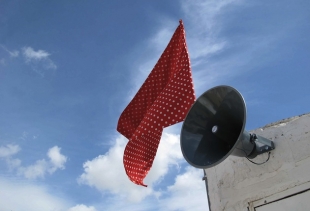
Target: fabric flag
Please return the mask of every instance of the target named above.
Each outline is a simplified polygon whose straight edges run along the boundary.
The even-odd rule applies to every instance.
[[[195,96],[193,84],[189,57],[186,44],[185,36],[185,32],[182,20],[181,21],[168,45],[155,66],[135,96],[122,113],[119,119],[117,129],[124,136],[129,139],[124,152],[123,162],[127,175],[131,181],[139,185],[145,186],[143,180],[152,166],[162,134],[163,128],[175,124],[184,120],[188,111],[195,100]]]

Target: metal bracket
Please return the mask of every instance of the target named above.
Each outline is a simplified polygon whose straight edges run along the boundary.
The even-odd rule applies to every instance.
[[[257,135],[253,133],[254,134],[250,134],[250,141],[251,143],[255,143],[255,150],[247,157],[251,158],[255,158],[257,155],[262,154],[266,152],[268,152],[274,149],[275,149],[275,147],[274,142],[261,136]]]

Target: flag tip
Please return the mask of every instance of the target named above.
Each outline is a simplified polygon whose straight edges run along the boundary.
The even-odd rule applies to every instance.
[[[130,180],[137,185],[143,186],[144,187],[148,187],[148,185],[145,185],[143,182],[143,180],[140,181],[134,180],[128,175]]]
[[[179,22],[182,26],[183,24],[183,22],[181,18],[179,21]]]

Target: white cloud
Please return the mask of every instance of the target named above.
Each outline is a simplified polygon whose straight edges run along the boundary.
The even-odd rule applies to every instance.
[[[223,50],[227,45],[228,40],[220,37],[219,34],[221,32],[223,25],[221,18],[224,16],[226,11],[234,7],[242,5],[243,0],[220,0],[216,1],[212,0],[200,0],[194,1],[186,0],[182,1],[181,5],[187,21],[186,28],[190,33],[187,34],[187,38],[189,45],[190,57],[195,63],[199,63],[201,59],[206,60],[209,56],[217,53]]]
[[[47,70],[56,70],[57,68],[56,64],[50,59],[50,53],[47,52],[43,50],[39,50],[35,51],[33,48],[29,47],[25,47],[23,48],[22,49],[23,57],[26,63],[27,64],[31,66],[32,70],[43,77],[45,76]]]
[[[94,159],[84,163],[84,173],[80,176],[78,180],[80,184],[85,184],[94,187],[103,193],[112,193],[113,197],[109,201],[109,205],[104,206],[105,210],[129,210],[130,205],[136,210],[145,210],[157,208],[163,210],[206,210],[208,205],[205,184],[202,180],[203,173],[202,170],[191,167],[187,168],[186,172],[176,177],[174,184],[166,189],[164,187],[159,191],[154,190],[153,186],[161,182],[163,178],[167,175],[172,166],[177,167],[184,162],[179,143],[179,136],[169,133],[165,130],[152,167],[144,182],[149,186],[147,188],[135,185],[128,179],[124,170],[122,159],[124,150],[127,140],[121,136],[117,138],[116,142],[105,155],[101,155]],[[121,208],[126,206],[126,209]],[[148,196],[152,198],[145,198]]]
[[[5,146],[1,146],[0,149],[0,158],[3,157],[8,157],[13,155],[19,152],[20,151],[20,147],[17,145],[13,145],[9,144]]]
[[[120,211],[133,210],[141,211],[146,210],[168,210],[190,211],[194,210],[201,211],[208,210],[208,200],[207,196],[205,183],[202,179],[203,175],[203,171],[201,169],[197,169],[193,167],[187,167],[184,173],[180,174],[176,176],[175,181],[171,186],[165,187],[162,186],[160,192],[160,196],[153,195],[142,200],[138,202],[128,202],[121,194],[116,194],[112,197],[110,197],[106,200],[110,203],[104,202],[103,201],[103,205],[97,205],[98,209],[102,207],[102,210],[112,211],[116,210]]]
[[[88,161],[83,164],[84,169],[84,173],[80,176],[78,180],[80,184],[86,184],[99,190],[103,192],[110,192],[114,194],[124,195],[132,201],[137,201],[141,200],[148,195],[152,194],[153,190],[150,188],[146,188],[133,184],[127,177],[123,166],[122,157],[125,146],[127,140],[122,137],[118,137],[115,144],[105,155],[100,155],[92,160]]]
[[[59,146],[55,146],[49,149],[47,154],[53,167],[50,170],[51,173],[57,170],[58,169],[63,169],[65,168],[64,164],[66,163],[67,159],[68,158],[60,153],[61,148],[57,147]]]
[[[161,201],[161,207],[166,210],[172,210],[189,211],[193,210],[197,211],[202,210],[208,210],[208,200],[207,196],[205,183],[202,179],[203,175],[203,169],[197,169],[193,167],[188,167],[185,173],[177,176],[173,185],[168,187],[168,194],[169,196]]]
[[[125,146],[128,140],[121,136],[116,139],[115,145],[111,147],[109,151],[105,155],[101,155],[90,161],[85,162],[83,166],[84,168],[84,173],[80,176],[78,180],[80,184],[86,184],[99,190],[105,193],[109,192],[120,195],[121,197],[126,198],[130,201],[134,202],[138,202],[151,195],[158,197],[160,194],[151,187],[161,180],[168,172],[170,165],[177,165],[182,158],[182,156],[179,144],[179,137],[175,135],[166,133],[164,131],[153,165],[144,182],[149,186],[147,188],[136,185],[129,180],[125,172],[122,159]]]
[[[184,14],[184,22],[187,35],[187,42],[192,66],[195,88],[197,96],[211,87],[231,82],[231,79],[239,75],[244,75],[273,60],[277,57],[277,53],[273,56],[266,56],[266,52],[268,52],[283,40],[283,36],[293,29],[291,23],[285,26],[280,24],[271,26],[268,22],[265,26],[259,28],[255,34],[250,30],[245,30],[246,22],[240,21],[233,23],[238,30],[231,30],[232,22],[228,22],[234,18],[234,13],[242,11],[255,6],[252,2],[241,0],[199,0],[195,1],[185,0],[180,4]],[[263,30],[267,26],[269,30]],[[230,29],[229,33],[225,32]]]
[[[15,169],[20,166],[21,162],[19,159],[15,159],[11,157],[18,153],[21,149],[19,146],[20,145],[15,145],[9,144],[5,146],[0,146],[0,158],[4,158],[9,169],[9,171],[11,171]]]
[[[14,50],[12,51],[8,50],[5,46],[1,45],[0,45],[4,51],[5,50],[11,57],[18,57],[19,55],[19,51],[18,50]]]
[[[179,164],[183,162],[183,157],[180,146],[180,140],[179,135],[177,135],[166,132],[168,130],[164,130],[158,149],[153,165],[150,171],[145,180],[146,184],[150,181],[150,182],[154,183],[154,182],[158,183],[168,172],[170,167],[173,166],[179,168]]]
[[[18,169],[18,173],[19,175],[23,175],[25,178],[30,179],[43,178],[45,174],[49,168],[49,166],[48,162],[43,159],[41,160],[37,160],[35,164],[25,167],[19,167]]]
[[[21,164],[21,160],[19,159],[7,158],[6,161],[7,165],[9,169],[9,171],[12,171],[18,168]]]
[[[18,145],[14,145],[8,144],[8,145],[0,147],[0,158],[5,158],[7,164],[10,171],[16,170],[18,174],[19,175],[23,175],[25,178],[30,179],[43,178],[47,172],[51,174],[55,172],[56,170],[65,168],[64,164],[66,163],[67,159],[67,157],[60,153],[61,147],[60,149],[57,145],[49,149],[47,153],[49,159],[47,162],[45,159],[37,160],[34,164],[27,166],[26,167],[21,165],[22,164],[21,160],[11,157],[20,151],[20,147]]]
[[[35,60],[42,60],[47,59],[50,55],[49,53],[43,50],[40,50],[36,51],[32,49],[34,48],[28,47],[24,47],[23,49],[22,47],[23,54],[27,62],[29,62]]]
[[[18,174],[23,176],[28,179],[44,178],[45,174],[48,172],[51,174],[55,172],[56,170],[65,168],[64,164],[66,163],[67,159],[68,158],[60,153],[61,148],[57,147],[59,146],[54,146],[48,150],[47,157],[48,155],[49,159],[47,162],[45,159],[38,160],[32,165],[25,167],[19,166],[18,169]]]
[[[18,57],[19,55],[19,51],[15,50],[15,51],[10,52],[10,55],[13,57]]]
[[[186,0],[181,2],[181,6],[184,16],[183,20],[186,32],[187,45],[189,52],[194,80],[195,89],[197,93],[201,93],[212,86],[216,85],[225,77],[232,75],[240,74],[240,71],[231,71],[232,68],[236,67],[248,62],[248,59],[240,60],[240,57],[236,58],[228,58],[224,61],[214,60],[210,61],[210,57],[217,55],[223,52],[233,44],[229,38],[221,36],[220,35],[224,26],[221,18],[226,15],[227,10],[243,6],[243,0],[221,0],[217,1],[211,0],[198,0],[196,1]],[[178,24],[176,20],[163,16],[159,18],[160,27],[156,29],[157,32],[146,41],[137,47],[137,52],[149,52],[137,58],[131,70],[132,75],[131,79],[132,83],[132,88],[128,94],[130,100],[140,87],[158,60],[161,54],[167,45],[172,35]],[[259,46],[261,43],[257,42],[255,46]],[[247,51],[246,55],[250,55]],[[252,48],[254,46],[248,45]]]
[[[90,206],[88,207],[82,204],[79,204],[69,209],[68,211],[98,211],[92,206]]]
[[[239,57],[237,60],[233,59],[222,61],[214,60],[210,60],[211,56],[220,54],[232,45],[229,38],[221,36],[220,35],[223,25],[222,19],[228,9],[232,9],[242,5],[242,0],[221,0],[217,1],[211,0],[206,1],[204,0],[193,1],[188,0],[182,1],[181,5],[186,18],[185,26],[187,33],[187,40],[192,67],[195,87],[196,92],[200,94],[213,86],[218,84],[220,80],[231,75],[240,73],[238,70],[231,71],[232,68],[240,63],[245,62],[245,60],[241,61]]]
[[[8,50],[5,46],[1,45],[0,46],[1,48],[10,55],[11,58],[15,58],[19,57],[21,51],[22,58],[25,62],[26,64],[30,66],[32,70],[43,77],[47,74],[55,73],[53,71],[57,69],[57,66],[51,58],[51,54],[44,50],[35,50],[31,47],[22,47],[20,51],[16,50],[10,51],[12,50]],[[0,60],[0,64],[3,65],[7,65],[7,59],[5,58],[1,58]]]
[[[70,207],[68,202],[62,198],[57,196],[57,194],[53,194],[50,190],[43,186],[30,183],[20,180],[14,180],[0,177],[0,204],[1,210],[23,211],[27,210],[36,211],[61,211],[65,210]]]

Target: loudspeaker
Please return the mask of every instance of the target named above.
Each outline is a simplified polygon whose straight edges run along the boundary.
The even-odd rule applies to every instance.
[[[245,102],[242,96],[235,88],[228,86],[217,86],[203,93],[194,103],[188,113],[183,123],[181,133],[181,150],[186,161],[193,166],[197,168],[209,168],[214,166],[226,159],[229,155],[233,155],[241,157],[253,158],[260,154],[267,152],[275,148],[274,143],[266,138],[253,134],[248,133],[245,129],[246,117],[246,107]]]

